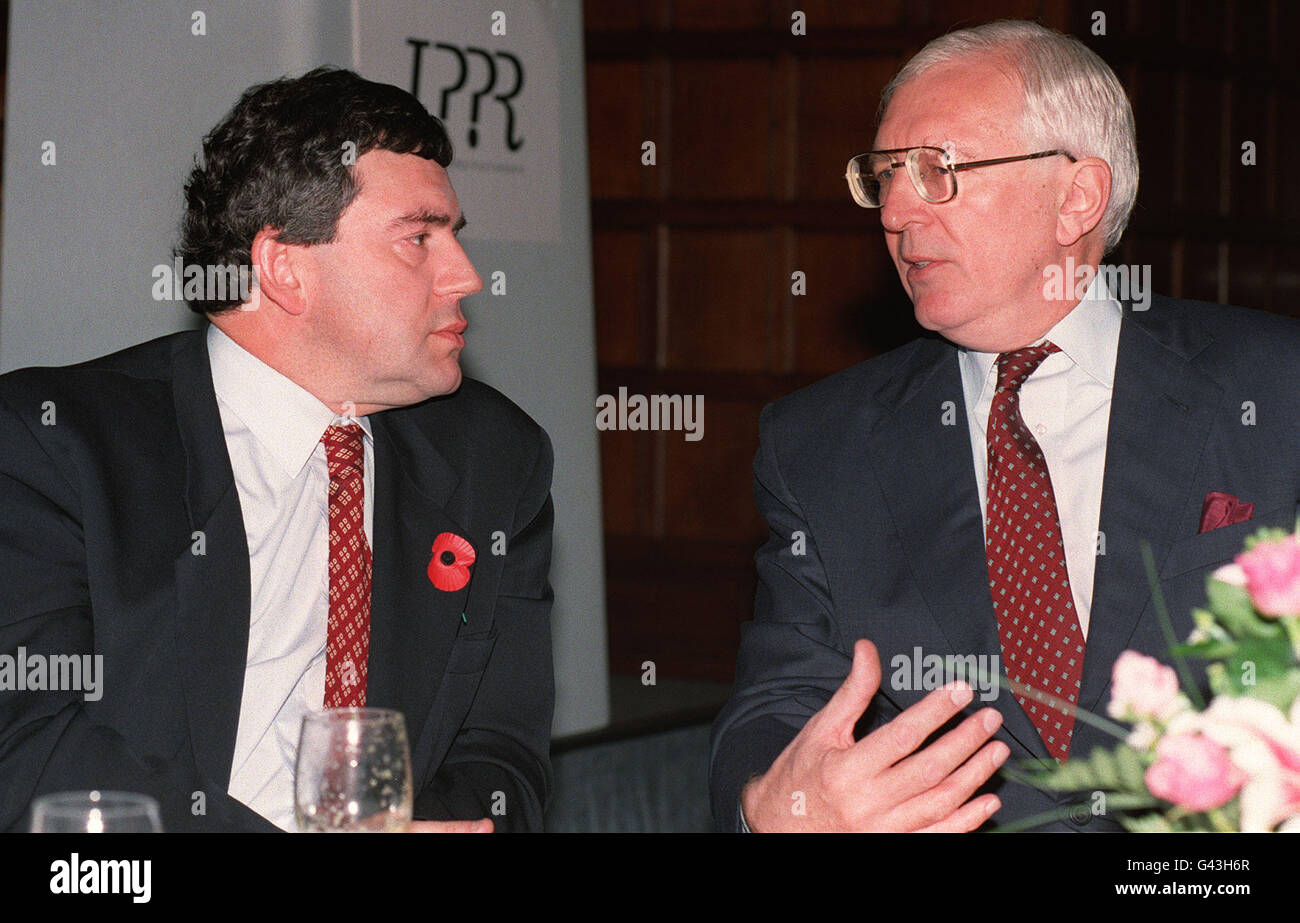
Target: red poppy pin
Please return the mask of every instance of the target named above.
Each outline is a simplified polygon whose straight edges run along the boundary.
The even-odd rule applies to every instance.
[[[477,560],[474,548],[466,539],[453,533],[445,532],[437,536],[432,547],[432,555],[428,568],[428,578],[437,589],[448,592],[458,591],[468,583],[470,575],[469,567]]]

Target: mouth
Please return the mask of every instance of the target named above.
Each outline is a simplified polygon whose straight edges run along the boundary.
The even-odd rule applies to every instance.
[[[455,345],[463,348],[465,344],[464,334],[468,327],[468,322],[463,320],[447,326],[436,331],[434,335],[444,338],[450,341]]]
[[[946,261],[938,260],[911,255],[903,257],[903,261],[908,267],[906,275],[909,282],[921,280],[929,276],[939,267],[944,265]]]

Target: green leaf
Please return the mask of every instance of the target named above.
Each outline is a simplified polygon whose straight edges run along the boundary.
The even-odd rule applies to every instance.
[[[1213,663],[1207,666],[1206,671],[1211,691],[1214,696],[1235,694],[1226,669],[1222,663]]]
[[[1202,608],[1197,608],[1192,611],[1195,627],[1208,634],[1215,640],[1227,640],[1228,636],[1219,624],[1212,613]]]
[[[1144,782],[1146,762],[1138,752],[1126,745],[1120,745],[1112,751],[1097,746],[1087,758],[1074,758],[1062,765],[1050,766],[1038,761],[1023,765],[1018,769],[1004,768],[1003,773],[1017,782],[1046,791],[1100,791],[1119,794],[1135,794],[1150,798]]]
[[[1274,623],[1266,621],[1256,613],[1252,600],[1245,588],[1232,585],[1210,577],[1207,581],[1207,597],[1210,609],[1220,623],[1236,638],[1281,634],[1280,627]]]
[[[1170,833],[1175,832],[1174,828],[1159,812],[1136,816],[1123,816],[1119,819],[1121,824],[1130,832],[1137,833]]]
[[[1245,544],[1245,550],[1250,551],[1258,544],[1282,541],[1290,537],[1290,533],[1284,529],[1277,527],[1268,527],[1258,530],[1254,535],[1247,538]]]
[[[1239,830],[1241,825],[1240,820],[1241,813],[1240,804],[1240,798],[1235,798],[1226,805],[1219,809],[1229,823],[1234,829]]]
[[[1211,821],[1204,814],[1192,813],[1178,818],[1174,823],[1176,832],[1187,833],[1214,833],[1216,829]]]
[[[1284,677],[1293,667],[1293,658],[1289,643],[1281,638],[1253,638],[1240,641],[1234,654],[1224,658],[1224,669],[1234,695],[1250,693],[1266,680]],[[1253,672],[1254,682],[1247,685],[1245,681],[1249,672]],[[1253,666],[1251,671],[1245,669],[1248,664]]]
[[[1132,792],[1147,792],[1145,782],[1146,762],[1136,750],[1126,745],[1122,745],[1115,750],[1115,758],[1120,784],[1124,790]]]
[[[1120,783],[1118,762],[1115,757],[1104,748],[1099,747],[1093,750],[1090,761],[1093,777],[1097,780],[1099,789],[1112,790],[1118,787]]]
[[[1022,774],[1004,767],[1003,773],[1025,785],[1044,791],[1075,791],[1089,789],[1095,789],[1099,787],[1090,776],[1090,767],[1083,761],[1069,761],[1062,766],[1050,769],[1044,769],[1037,766],[1026,767]]]
[[[1209,640],[1192,644],[1185,644],[1177,645],[1172,649],[1172,653],[1204,660],[1214,660],[1223,659],[1230,656],[1236,651],[1238,642],[1232,641]]]
[[[1259,679],[1255,685],[1247,687],[1249,696],[1277,706],[1284,714],[1288,712],[1292,704],[1300,693],[1300,670],[1291,670],[1280,675]]]
[[[1093,770],[1091,764],[1087,761],[1081,761],[1069,760],[1058,768],[1053,775],[1059,781],[1062,790],[1074,790],[1093,789],[1102,787]]]

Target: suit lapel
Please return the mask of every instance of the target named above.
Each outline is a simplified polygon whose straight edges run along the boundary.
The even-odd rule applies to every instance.
[[[454,641],[463,624],[470,584],[458,591],[445,592],[433,587],[427,573],[435,537],[448,531],[469,539],[480,556],[488,550],[445,512],[455,493],[460,478],[409,414],[398,410],[371,416],[375,448],[374,562],[367,705],[397,709],[406,716],[417,783],[431,767],[438,721],[432,707]]]
[[[1001,663],[1001,650],[988,582],[983,526],[956,349],[943,341],[920,340],[908,374],[897,376],[875,397],[891,411],[869,437],[868,452],[902,542],[902,550],[932,617],[956,656],[981,655],[980,663]],[[1005,731],[1036,757],[1048,755],[1037,732],[1014,697],[1003,690],[992,703],[1003,713]],[[943,425],[944,402],[951,402],[956,422]]]
[[[250,570],[243,520],[214,391],[205,339],[201,332],[179,338],[173,352],[173,394],[179,430],[186,457],[186,502],[191,532],[202,532],[205,554],[195,554],[189,546],[178,556],[175,567],[182,655],[186,663],[186,700],[195,756],[200,772],[224,790],[228,787],[246,669],[250,605]]]
[[[204,334],[179,337],[173,353],[173,395],[186,462],[185,496],[191,532],[203,532],[206,554],[196,555],[187,547],[175,563],[182,656],[186,664],[186,700],[196,760],[201,772],[223,790],[228,786],[237,732],[249,637],[250,576],[246,534],[215,395]],[[459,477],[409,416],[396,411],[372,416],[375,449],[374,554],[367,701],[370,706],[399,709],[406,716],[417,780],[430,764],[437,723],[430,709],[465,607],[470,587],[450,593],[434,589],[426,574],[434,538],[444,531],[469,537],[480,554],[487,549],[445,514]]]
[[[1081,702],[1082,707],[1096,714],[1109,684],[1112,664],[1138,631],[1158,632],[1146,612],[1151,594],[1139,544],[1144,540],[1151,544],[1157,574],[1176,535],[1171,531],[1188,503],[1200,503],[1193,495],[1193,477],[1223,391],[1216,383],[1195,369],[1189,359],[1206,346],[1206,337],[1177,314],[1176,303],[1158,297],[1150,311],[1135,312],[1126,304],[1120,334],[1108,435],[1099,528],[1104,536],[1106,553],[1097,557]]]
[[[1159,632],[1146,611],[1151,597],[1139,542],[1151,542],[1157,574],[1176,536],[1170,531],[1188,505],[1197,503],[1192,479],[1222,393],[1220,386],[1194,368],[1190,360],[1208,344],[1205,335],[1178,315],[1175,303],[1159,298],[1149,312],[1135,312],[1126,306],[1120,334],[1108,435],[1100,519],[1107,554],[1098,556],[1080,707],[1099,715],[1115,658],[1139,635]],[[923,598],[955,654],[1001,654],[987,581],[982,522],[966,426],[938,426],[939,409],[946,400],[965,407],[955,349],[939,341],[922,341],[906,375],[896,378],[876,396],[892,411],[870,437],[870,453]],[[1004,730],[1035,756],[1047,756],[1040,737],[1014,697],[1003,692],[995,703],[1004,716]],[[1076,731],[1081,748],[1108,742],[1102,733],[1084,725]],[[944,579],[938,580],[924,562],[947,561]]]

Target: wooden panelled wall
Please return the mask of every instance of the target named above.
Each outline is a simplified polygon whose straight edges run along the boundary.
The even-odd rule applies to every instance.
[[[659,675],[730,681],[741,622],[751,613],[755,583],[752,556],[766,531],[752,504],[751,467],[762,405],[809,382],[901,344],[920,332],[883,244],[878,214],[852,205],[842,176],[849,156],[870,148],[879,91],[898,67],[926,41],[952,28],[1002,17],[1033,18],[1078,36],[1114,66],[1134,100],[1142,168],[1139,203],[1117,261],[1151,264],[1155,290],[1177,296],[1223,300],[1300,316],[1300,179],[1293,157],[1300,148],[1300,72],[1291,39],[1300,33],[1300,5],[1281,0],[1236,4],[1178,0],[1120,3],[1016,2],[773,0],[586,0],[587,82],[599,370],[601,393],[704,394],[705,437],[692,443],[676,432],[605,432],[601,436],[611,670],[631,674],[652,659]],[[794,9],[806,14],[807,35],[791,35]],[[1255,141],[1257,165],[1241,164],[1241,144]],[[1094,9],[1106,13],[1106,35],[1091,35]],[[807,294],[792,294],[792,272],[805,273]],[[645,141],[654,141],[656,164],[642,164]]]

